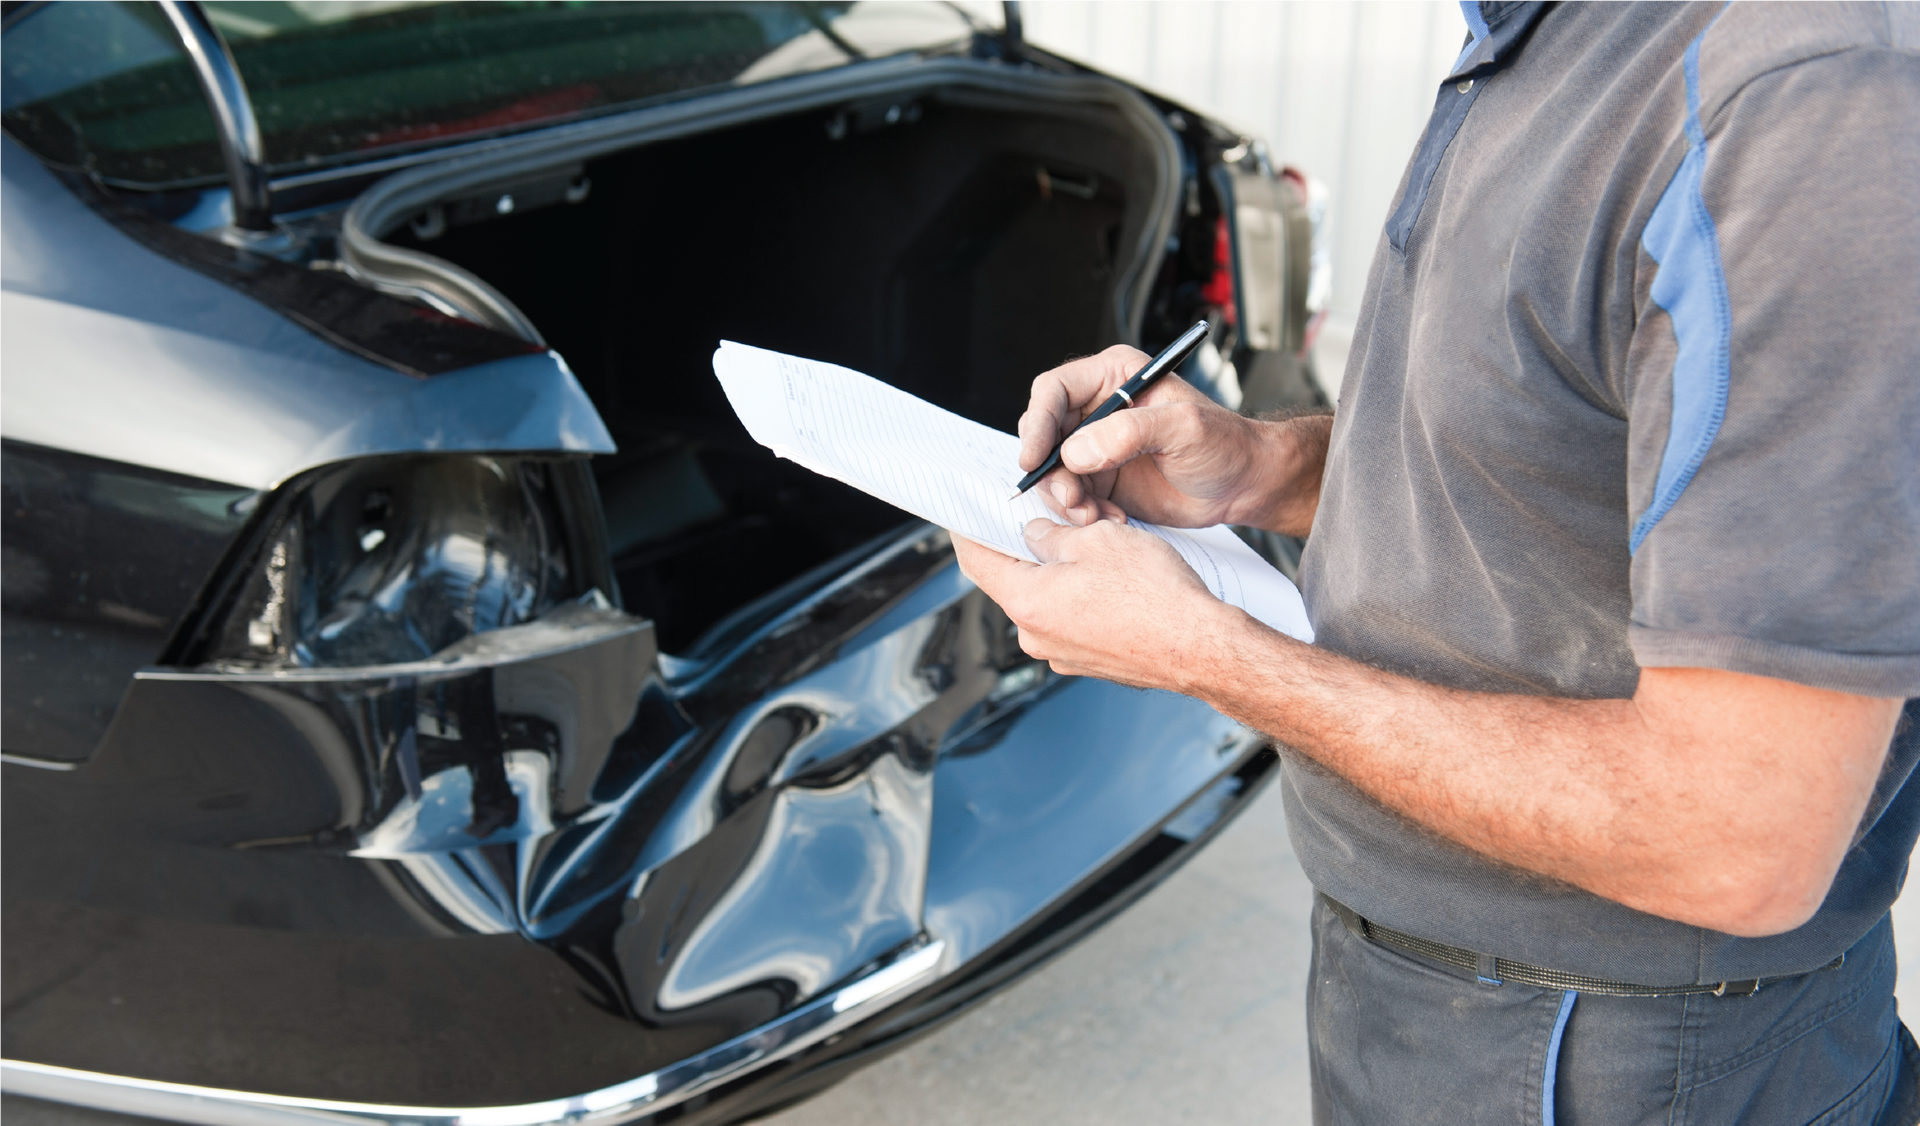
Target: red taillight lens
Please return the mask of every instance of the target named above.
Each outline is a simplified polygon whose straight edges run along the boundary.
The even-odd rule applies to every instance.
[[[1201,292],[1202,298],[1209,304],[1219,308],[1221,317],[1228,326],[1237,325],[1237,296],[1234,283],[1230,227],[1224,214],[1216,219],[1213,273]]]

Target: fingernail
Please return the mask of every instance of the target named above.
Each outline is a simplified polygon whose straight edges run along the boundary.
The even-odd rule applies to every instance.
[[[1054,499],[1064,506],[1070,503],[1071,490],[1067,482],[1060,480],[1056,480],[1050,483],[1049,487]]]
[[[1088,459],[1089,452],[1087,448],[1091,439],[1082,435],[1074,435],[1061,444],[1061,452],[1063,461],[1067,460],[1071,454],[1071,460],[1077,464],[1085,464]]]

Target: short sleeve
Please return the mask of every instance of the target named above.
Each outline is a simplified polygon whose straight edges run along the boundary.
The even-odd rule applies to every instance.
[[[1637,320],[1628,359],[1632,650],[1641,667],[1691,666],[1727,669],[1876,697],[1920,697],[1920,202],[1920,57],[1888,48],[1855,48],[1760,74],[1710,114],[1653,211],[1640,245]]]

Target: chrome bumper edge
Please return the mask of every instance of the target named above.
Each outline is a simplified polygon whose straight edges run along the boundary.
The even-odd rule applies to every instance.
[[[234,1091],[98,1073],[24,1061],[0,1060],[0,1089],[10,1094],[80,1105],[111,1112],[213,1126],[313,1126],[322,1122],[347,1126],[559,1126],[576,1123],[613,1126],[656,1112],[798,1052],[874,1014],[940,977],[945,943],[935,939],[908,950],[883,967],[760,1028],[680,1062],[620,1084],[571,1097],[521,1105],[468,1108],[394,1106]]]

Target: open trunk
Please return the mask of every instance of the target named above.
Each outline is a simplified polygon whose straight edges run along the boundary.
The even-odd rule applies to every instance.
[[[450,262],[498,289],[569,362],[621,447],[596,466],[626,606],[655,621],[664,650],[683,653],[713,624],[761,595],[907,520],[900,511],[772,456],[741,429],[709,367],[716,344],[725,338],[847,365],[999,429],[1013,429],[1035,374],[1068,358],[1136,337],[1143,278],[1157,262],[1171,205],[1166,141],[1125,108],[1037,96],[1019,111],[1004,94],[927,87],[556,162],[437,196],[431,206],[392,216],[384,242]]]
[[[338,229],[339,264],[363,281],[556,349],[569,360],[621,447],[594,461],[626,605],[658,630],[565,586],[569,606],[441,648],[432,660],[254,668],[188,664],[138,673],[99,747],[79,769],[9,772],[6,823],[35,862],[8,874],[8,943],[40,950],[25,1019],[9,1021],[8,1090],[191,1121],[514,1123],[732,1122],[816,1090],[1036,967],[1164,876],[1277,772],[1259,737],[1192,698],[1061,676],[1021,653],[1007,617],[957,571],[947,537],[849,489],[774,458],[742,432],[709,367],[723,337],[845,363],[994,426],[1012,427],[1034,373],[1073,354],[1163,334],[1167,294],[1198,286],[1191,247],[1218,245],[1174,133],[1141,95],[1111,80],[964,58],[894,56],[470,144],[368,185]],[[353,457],[280,491],[254,521],[356,561],[384,542],[499,546],[511,538],[537,563],[601,557],[589,534],[560,552],[542,529],[578,526],[559,497],[553,521],[515,517],[557,496],[543,449],[522,457]],[[478,366],[427,378],[418,452],[440,452],[460,437],[460,397],[518,410]],[[265,604],[285,607],[292,547],[244,573]],[[373,326],[432,356],[434,313],[419,308]],[[199,1049],[211,1039],[251,1047],[243,1063]],[[129,1002],[100,1021],[102,980]],[[1189,253],[1165,253],[1179,211]],[[424,1011],[438,1030],[424,1053],[415,1026]],[[566,572],[605,589],[598,568]],[[367,415],[410,409],[391,397]]]

